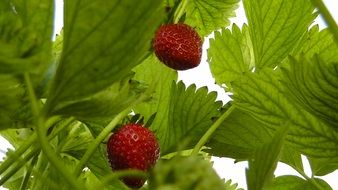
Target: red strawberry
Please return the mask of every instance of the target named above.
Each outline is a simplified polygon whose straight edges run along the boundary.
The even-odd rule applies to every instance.
[[[156,56],[165,64],[169,67],[178,70],[185,70],[190,69],[196,67],[200,64],[202,52],[202,41],[197,32],[191,27],[185,24],[179,23],[181,24],[172,24],[162,25],[157,31],[153,42],[153,46]]]
[[[117,132],[110,136],[107,146],[107,150],[109,161],[113,170],[134,169],[145,171],[149,170],[153,166],[154,166],[159,157],[159,145],[155,136],[148,128],[146,128],[139,124],[128,124],[120,128]],[[132,188],[138,188],[142,187],[145,181],[144,179],[136,178],[124,178],[123,180],[125,184]]]

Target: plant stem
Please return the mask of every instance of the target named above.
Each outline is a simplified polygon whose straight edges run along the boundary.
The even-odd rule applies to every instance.
[[[36,164],[38,157],[38,155],[36,155],[32,160],[28,167],[24,177],[20,186],[20,190],[26,190],[27,188],[28,181],[30,180],[32,171],[35,164]]]
[[[29,147],[31,147],[33,143],[37,140],[37,136],[36,133],[33,133],[28,139],[28,140],[23,143],[23,144],[19,146],[19,148],[4,161],[0,166],[0,175],[8,169],[18,158],[22,156],[22,154],[26,152],[27,151]],[[53,125],[60,120],[60,117],[54,117],[50,119],[47,125],[49,127]]]
[[[337,24],[332,16],[326,7],[322,0],[311,0],[313,5],[317,8],[323,17],[325,21],[333,35],[337,44],[338,44],[338,29]]]
[[[85,164],[89,159],[91,156],[95,151],[100,144],[115,127],[129,112],[130,114],[130,110],[129,108],[121,112],[106,126],[96,138],[93,143],[91,143],[83,156],[77,165],[74,171],[75,176],[79,176]]]
[[[79,190],[83,189],[81,185],[77,181],[75,177],[64,168],[64,164],[60,161],[58,157],[53,150],[52,146],[49,143],[48,139],[46,135],[45,121],[45,119],[44,115],[40,113],[35,94],[34,89],[31,82],[30,77],[28,73],[25,73],[24,76],[27,87],[28,92],[32,108],[33,113],[36,118],[36,130],[39,142],[43,152],[44,152],[49,161],[64,178],[68,184],[72,186],[73,189],[79,189]]]
[[[40,151],[40,147],[38,146],[33,146],[32,150],[25,155],[23,156],[21,155],[25,152],[19,151],[23,153],[22,154],[14,159],[13,157],[9,157],[9,158],[5,160],[1,166],[6,165],[6,167],[3,172],[7,170],[9,166],[13,166],[11,165],[16,164],[18,165],[15,167],[11,167],[7,174],[3,177],[1,178],[0,182],[0,186],[4,183],[21,168],[35,155],[37,156],[37,155]],[[54,138],[63,128],[67,126],[74,121],[74,118],[69,118],[60,126],[62,127],[57,128],[57,131],[51,134],[48,138],[50,140]],[[20,147],[14,154],[18,154],[19,150],[20,150],[21,146]],[[7,167],[8,163],[10,165]],[[36,135],[33,136],[37,137]]]
[[[178,23],[178,22],[183,15],[185,11],[186,7],[188,3],[188,0],[182,0],[180,4],[177,9],[177,12],[174,16],[174,23]]]
[[[0,174],[1,174],[7,170],[15,161],[21,157],[24,152],[34,143],[37,137],[37,136],[34,132],[28,139],[28,140],[23,143],[16,151],[1,164],[0,169]]]
[[[208,130],[202,137],[196,145],[193,150],[191,154],[192,155],[197,155],[200,150],[209,139],[214,132],[222,123],[231,113],[234,109],[236,107],[232,105],[223,115],[219,118],[218,119]]]
[[[318,184],[314,179],[309,177],[300,169],[299,168],[293,167],[298,173],[302,176],[309,182],[319,190],[324,190],[323,187]]]
[[[21,159],[19,160],[21,161],[16,160],[16,165],[9,170],[6,174],[1,177],[0,182],[0,186],[1,186],[17,172],[18,172],[18,170],[22,168],[22,166],[26,164],[26,162],[30,160],[33,156],[38,154],[38,150],[36,149],[34,149],[34,150],[30,152]]]

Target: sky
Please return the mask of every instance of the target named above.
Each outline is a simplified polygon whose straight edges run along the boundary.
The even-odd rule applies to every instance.
[[[209,46],[208,39],[205,39],[203,47],[202,61],[200,65],[196,68],[190,70],[184,71],[179,71],[179,80],[183,80],[187,87],[188,86],[194,83],[198,87],[207,86],[210,91],[217,91],[218,95],[217,99],[222,101],[225,103],[229,101],[230,99],[221,87],[215,84],[215,82],[211,74],[207,61],[207,55],[206,50]],[[247,162],[242,162],[234,164],[234,159],[212,157],[212,159],[216,172],[223,178],[227,179],[231,179],[233,182],[238,183],[239,187],[246,189],[245,169],[247,166]],[[63,0],[56,0],[56,9],[55,23],[54,27],[55,33],[59,33],[63,25]],[[242,24],[247,22],[242,4],[236,11],[236,17],[231,19],[231,22],[241,26]],[[291,174],[300,176],[290,167],[284,164],[279,163],[275,172],[276,176]],[[338,4],[336,0],[324,0],[324,2],[337,22],[338,18]],[[334,189],[338,189],[338,171],[336,171],[324,177],[323,177],[331,186]],[[4,155],[5,155],[6,149],[12,146],[1,137],[0,136],[0,161]],[[305,173],[309,176],[311,176],[311,171],[307,159],[303,156],[303,161],[305,169]],[[324,21],[320,17],[316,19],[315,23],[318,24],[321,29],[326,27]],[[0,186],[0,190],[2,189]]]

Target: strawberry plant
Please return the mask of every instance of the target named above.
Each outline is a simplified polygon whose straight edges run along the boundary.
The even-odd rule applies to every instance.
[[[11,189],[130,189],[127,185],[143,189],[217,189],[236,190],[238,186],[229,179],[220,179],[213,169],[210,156],[233,158],[238,162],[249,162],[246,170],[247,190],[271,189],[332,189],[328,183],[320,178],[337,170],[338,166],[338,30],[337,25],[321,0],[276,0],[272,1],[250,0],[184,0],[120,1],[114,0],[108,1],[64,0],[64,28],[53,41],[54,2],[31,0],[1,0],[0,5],[0,133],[14,148],[8,150],[0,166],[0,186]],[[216,99],[217,93],[208,91],[207,87],[198,88],[194,85],[186,86],[183,81],[178,81],[178,72],[174,69],[186,69],[198,66],[201,58],[201,44],[207,40],[211,43],[207,51],[207,61],[216,83],[231,95],[231,101],[224,104]],[[109,147],[115,147],[109,137],[119,136],[119,127],[136,122],[149,127],[152,139],[145,144],[143,135],[139,144],[128,144],[128,150],[118,147],[121,152],[112,153]],[[229,18],[233,16],[239,3],[243,3],[248,23],[241,26],[231,25]],[[298,172],[299,176],[275,176],[274,172],[278,162],[283,162]],[[326,20],[328,28],[320,30],[318,26],[312,24],[320,14]],[[312,175],[308,176],[304,170],[301,155],[309,159]],[[154,156],[144,167],[136,167],[132,164],[143,165],[148,153]],[[123,135],[114,142],[124,144],[131,135]],[[117,159],[124,160],[127,166],[115,168]],[[165,26],[175,26],[169,33],[160,33]],[[160,150],[160,158],[156,164],[158,146]],[[122,158],[117,156],[122,154],[130,157]],[[170,50],[179,50],[171,55]],[[215,37],[205,38],[213,33]]]

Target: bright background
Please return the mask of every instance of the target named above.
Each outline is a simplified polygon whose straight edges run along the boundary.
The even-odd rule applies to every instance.
[[[230,99],[221,87],[215,84],[215,82],[211,74],[207,61],[207,54],[206,50],[209,46],[209,40],[205,39],[201,64],[196,68],[189,70],[179,72],[179,80],[183,80],[187,86],[194,83],[198,87],[207,86],[210,91],[217,91],[218,95],[218,99],[225,103],[229,101]],[[247,166],[247,162],[242,162],[234,164],[234,159],[213,157],[214,167],[218,174],[223,178],[230,179],[234,182],[238,183],[239,187],[246,189],[245,169]],[[55,34],[59,33],[63,25],[63,0],[56,0],[55,29],[54,27]],[[231,22],[239,26],[247,22],[242,3],[240,3],[240,7],[236,11],[236,17],[231,19]],[[279,163],[275,172],[276,176],[291,174],[301,176],[290,167],[282,163]],[[338,2],[335,0],[323,0],[326,5],[337,22],[338,18]],[[322,178],[328,182],[333,189],[338,189],[338,169],[336,171]],[[13,148],[4,138],[0,137],[0,160],[2,160],[8,148]],[[311,172],[308,161],[305,157],[302,157],[305,170],[305,173],[309,176],[311,176]],[[317,17],[314,24],[318,24],[321,29],[326,27],[326,25],[321,17]],[[0,187],[0,190],[5,188]]]

